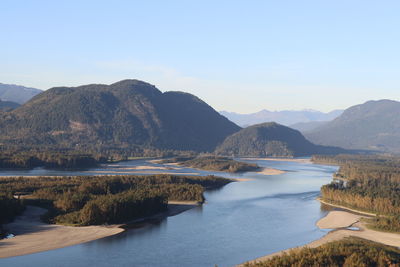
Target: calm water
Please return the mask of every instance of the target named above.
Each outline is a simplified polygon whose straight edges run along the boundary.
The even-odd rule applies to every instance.
[[[304,244],[321,237],[326,233],[315,226],[316,221],[326,214],[315,199],[318,195],[321,185],[329,183],[333,172],[338,169],[335,167],[293,162],[246,160],[267,167],[287,170],[285,174],[270,176],[253,173],[234,175],[215,173],[214,174],[227,177],[251,178],[251,181],[231,183],[219,190],[206,193],[207,202],[202,206],[139,229],[130,230],[118,235],[87,243],[50,251],[0,260],[0,266],[129,266],[215,266],[232,266],[270,253]],[[20,172],[0,172],[0,175],[57,175],[86,174],[127,173],[132,173],[130,167],[145,165],[158,167],[159,165],[142,160],[119,163],[115,166],[105,166],[96,170],[73,172],[47,171],[42,169]],[[169,170],[167,172],[211,174],[213,173],[184,168],[177,170]]]

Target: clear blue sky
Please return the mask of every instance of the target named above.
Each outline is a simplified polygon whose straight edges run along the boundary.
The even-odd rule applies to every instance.
[[[343,108],[369,100],[387,98],[400,100],[400,1],[339,0],[329,1],[322,0],[226,1],[169,1],[119,1],[115,0],[103,1],[58,1],[0,0],[0,82],[18,84],[44,89],[62,85],[72,86],[91,83],[112,83],[122,79],[133,78],[144,80],[157,86],[161,91],[174,90],[186,91],[197,95],[218,110],[226,110],[244,113],[257,111],[264,108],[272,110],[309,108],[327,111],[338,108]]]

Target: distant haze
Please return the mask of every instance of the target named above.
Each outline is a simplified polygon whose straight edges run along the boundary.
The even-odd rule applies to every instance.
[[[266,107],[270,110],[300,110],[308,108],[326,112],[336,109],[344,109],[352,105],[370,100],[385,99],[400,100],[399,84],[400,40],[400,1],[367,1],[363,0],[341,1],[310,0],[306,1],[210,1],[97,1],[93,0],[45,1],[19,1],[1,0],[0,82],[20,84],[45,89],[57,86],[75,86],[95,83],[110,84],[118,80],[131,79],[143,80],[167,91],[183,91],[196,95],[216,109],[245,113],[255,112]]]
[[[329,121],[334,119],[342,114],[343,110],[336,110],[326,113],[314,110],[302,110],[298,111],[294,110],[270,111],[265,109],[255,113],[245,114],[241,114],[233,112],[224,111],[220,111],[221,114],[237,124],[242,127],[245,127],[251,125],[268,122],[276,122],[283,125],[290,126],[299,123],[305,123],[319,121]]]

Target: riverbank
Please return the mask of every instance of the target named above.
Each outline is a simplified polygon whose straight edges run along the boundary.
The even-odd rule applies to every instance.
[[[75,227],[42,223],[39,217],[48,210],[38,207],[32,206],[28,206],[22,215],[17,217],[13,222],[3,226],[8,230],[16,236],[8,239],[0,239],[0,258],[5,258],[41,252],[65,247],[84,243],[121,233],[132,224],[143,223],[149,220],[161,220],[168,217],[173,216],[185,211],[199,206],[199,203],[192,201],[172,201],[168,203],[168,210],[150,217],[142,218],[133,221],[128,224],[124,224],[104,226],[93,226]]]
[[[367,228],[366,223],[361,221],[361,218],[371,217],[358,211],[352,210],[350,211],[355,211],[356,213],[345,210],[341,211],[331,211],[323,218],[319,220],[316,224],[320,229],[333,229],[329,232],[326,235],[319,239],[311,242],[305,245],[277,252],[247,262],[252,263],[260,262],[271,259],[275,256],[280,256],[285,253],[307,247],[310,248],[315,248],[327,243],[340,240],[347,237],[357,237],[387,245],[396,247],[400,247],[400,234],[378,231]],[[338,206],[323,202],[322,203],[336,207]],[[347,208],[340,206],[340,208],[347,209]],[[237,266],[243,266],[243,264]]]

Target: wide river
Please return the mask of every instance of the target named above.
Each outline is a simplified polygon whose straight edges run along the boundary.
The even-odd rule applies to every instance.
[[[221,189],[205,193],[206,203],[199,207],[148,225],[142,228],[129,230],[120,234],[87,243],[39,253],[0,260],[0,266],[39,266],[43,267],[66,266],[98,267],[103,266],[211,266],[232,266],[273,252],[305,244],[323,236],[326,232],[317,228],[315,223],[326,214],[315,199],[319,194],[321,185],[331,182],[331,177],[338,167],[311,164],[304,162],[276,161],[240,159],[265,167],[285,170],[286,173],[278,175],[266,175],[250,172],[239,175],[195,170],[187,168],[178,168],[170,170],[151,169],[163,166],[143,160],[127,161],[88,171],[67,172],[38,169],[30,171],[14,171],[0,172],[0,176],[19,175],[68,175],[153,173],[164,172],[207,175],[211,174],[231,178],[249,178],[249,181],[230,183]],[[148,166],[146,171],[133,171],[134,166]]]

